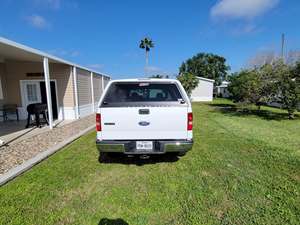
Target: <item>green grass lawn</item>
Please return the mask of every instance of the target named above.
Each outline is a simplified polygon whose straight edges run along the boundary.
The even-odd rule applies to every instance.
[[[16,179],[0,188],[0,224],[106,224],[274,224],[300,224],[300,118],[291,121],[283,111],[264,107],[260,113],[254,111],[242,112],[228,101],[218,100],[211,104],[194,104],[194,134],[195,144],[193,150],[180,159],[170,155],[149,160],[117,159],[109,163],[99,163],[97,151],[95,147],[95,132],[86,135]]]

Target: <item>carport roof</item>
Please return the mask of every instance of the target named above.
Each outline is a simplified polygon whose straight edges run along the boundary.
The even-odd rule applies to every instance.
[[[5,59],[16,60],[21,61],[25,61],[42,62],[44,57],[48,58],[50,62],[68,64],[66,65],[74,66],[78,68],[92,72],[96,74],[99,74],[107,77],[110,78],[110,76],[101,72],[93,70],[83,66],[74,63],[60,58],[41,51],[24,45],[7,39],[2,37],[0,37],[0,61],[2,58]]]

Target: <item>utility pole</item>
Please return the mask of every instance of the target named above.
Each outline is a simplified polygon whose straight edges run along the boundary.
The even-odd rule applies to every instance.
[[[285,35],[286,34],[282,33],[281,42],[281,57],[284,61],[284,51],[285,39]]]

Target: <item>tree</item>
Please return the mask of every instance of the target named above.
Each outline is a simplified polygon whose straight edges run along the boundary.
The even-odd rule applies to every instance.
[[[218,85],[222,82],[221,81],[226,79],[228,70],[230,69],[230,67],[226,65],[226,60],[224,57],[213,54],[203,53],[199,53],[191,58],[182,63],[182,64],[179,69],[180,74],[186,72],[194,74],[195,76],[209,78],[207,79],[212,79],[216,81],[215,84]]]
[[[145,64],[145,75],[147,72],[148,65],[148,61],[149,53],[150,49],[154,47],[154,43],[153,42],[151,39],[146,37],[147,38],[145,38],[140,41],[140,45],[139,46],[140,48],[145,50],[146,59]]]
[[[260,107],[261,103],[261,84],[259,79],[259,75],[257,71],[258,70],[252,69],[254,70],[244,70],[239,73],[238,73],[233,76],[231,76],[230,83],[228,87],[229,92],[232,94],[232,99],[233,97],[234,102],[241,102],[249,104],[254,104]]]
[[[157,75],[153,75],[148,78],[157,78],[158,79],[169,78],[169,76],[167,75],[155,74]]]
[[[300,60],[296,62],[292,69],[292,76],[294,80],[295,78],[297,82],[300,82]]]
[[[259,68],[267,64],[272,64],[272,62],[278,59],[278,56],[277,56],[275,51],[269,50],[267,51],[263,51],[257,52],[254,56],[249,59],[247,64],[250,69],[255,68]]]
[[[295,67],[290,66],[286,64],[281,60],[280,60],[275,63],[274,64],[274,72],[276,76],[276,87],[277,91],[276,100],[278,100],[278,102],[282,104],[282,108],[287,110],[289,116],[289,120],[294,118],[294,114],[300,102],[299,82],[299,79],[297,79],[299,75],[297,72],[298,70],[298,63]]]
[[[249,70],[244,70],[231,76],[231,81],[228,88],[229,91],[232,95],[233,100],[236,102],[241,102],[251,104],[255,104],[260,111],[260,106],[269,102],[275,94],[275,88],[273,80],[274,80],[271,66],[267,64],[261,67],[262,68],[257,68]]]
[[[267,104],[273,101],[274,98],[277,94],[275,83],[276,79],[276,75],[274,73],[272,64],[266,64],[256,69],[259,75],[259,82],[261,99],[260,100],[261,104]]]
[[[300,62],[293,65],[287,65],[282,59],[274,61],[270,64],[266,64],[258,68],[245,70],[235,74],[231,77],[231,82],[228,88],[232,95],[233,100],[236,102],[241,102],[250,104],[254,104],[258,106],[272,102],[279,102],[282,108],[287,110],[290,119],[292,119],[296,110],[300,103]]]
[[[300,65],[299,63],[300,61],[299,62],[300,58],[300,51],[298,50],[290,50],[287,54],[286,58],[285,60],[287,64],[292,65],[298,65],[296,64]]]
[[[294,78],[296,82],[296,92],[300,99],[300,61],[298,61],[295,65],[292,71],[293,80]],[[300,108],[300,100],[299,98],[298,107],[298,111]]]
[[[267,64],[272,64],[277,61],[280,60],[281,56],[277,54],[276,53],[274,50],[268,50],[264,51],[261,51],[257,53],[247,61],[249,62],[247,63],[249,68],[259,68]],[[298,50],[291,50],[287,52],[287,53],[284,57],[284,62],[287,64],[292,66],[296,64],[300,59],[300,51]]]
[[[187,72],[184,72],[177,76],[177,78],[181,83],[188,95],[189,97],[191,94],[193,89],[195,89],[198,85],[199,81],[198,77],[191,73]]]

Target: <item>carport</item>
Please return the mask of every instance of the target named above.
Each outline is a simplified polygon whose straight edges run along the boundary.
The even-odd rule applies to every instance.
[[[75,120],[93,114],[105,86],[111,78],[107,75],[90,69],[46,53],[12,41],[4,38],[0,38],[0,137],[11,133],[18,132],[25,133],[25,123],[24,121],[27,117],[27,105],[35,103],[43,103],[47,105],[49,128],[52,129],[58,122],[66,120]]]
[[[46,53],[1,37],[0,38],[0,121],[6,120],[17,119],[16,113],[11,113],[14,112],[14,106],[20,120],[26,119],[27,115],[26,109],[29,104],[36,103],[43,103],[47,104],[49,127],[51,130],[54,126],[53,119],[62,120],[72,120],[89,115],[95,112],[95,106],[99,100],[105,86],[111,78],[107,75],[59,58]],[[5,117],[6,107],[10,107],[10,115]]]

